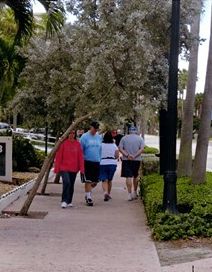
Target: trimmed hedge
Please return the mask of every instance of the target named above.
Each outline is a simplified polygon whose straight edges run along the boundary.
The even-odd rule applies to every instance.
[[[163,187],[163,177],[155,174],[143,177],[140,183],[141,194],[145,207],[148,222],[152,230],[153,237],[157,240],[174,240],[183,238],[183,239],[194,236],[201,237],[212,237],[212,173],[207,173],[207,183],[199,185],[192,185],[189,178],[179,178],[177,182],[178,210],[179,214],[175,215],[162,211]]]
[[[155,173],[159,173],[159,158],[155,156],[152,155],[148,156],[143,156],[145,155],[142,156],[141,167],[142,175],[144,176],[149,175]]]

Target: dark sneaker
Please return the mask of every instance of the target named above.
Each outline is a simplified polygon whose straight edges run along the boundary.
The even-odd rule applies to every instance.
[[[86,201],[87,206],[93,206],[93,202],[91,198],[87,198]]]
[[[104,201],[109,201],[110,198],[108,194],[105,194],[104,197]]]

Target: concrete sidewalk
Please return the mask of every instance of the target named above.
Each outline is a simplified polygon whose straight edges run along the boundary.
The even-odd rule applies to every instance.
[[[120,169],[118,169],[114,180],[112,193],[113,199],[108,202],[104,202],[100,184],[94,191],[95,203],[95,207],[87,207],[84,203],[84,193],[83,186],[77,178],[74,199],[75,208],[60,209],[60,202],[62,185],[48,184],[47,191],[50,195],[46,196],[37,195],[34,200],[29,211],[44,212],[49,212],[43,219],[34,219],[17,217],[13,217],[6,219],[0,218],[0,272],[104,272],[108,271],[115,272],[212,272],[212,258],[197,260],[192,262],[182,263],[161,267],[154,243],[151,239],[149,230],[147,226],[142,202],[138,200],[131,202],[126,201],[127,195],[124,184],[124,180],[119,178]],[[17,201],[5,210],[9,211],[19,211],[26,197]]]
[[[60,271],[67,272],[104,272],[108,271],[115,272],[157,272],[161,271],[160,265],[155,246],[150,236],[150,232],[146,224],[146,219],[142,203],[138,200],[131,202],[127,202],[127,194],[124,188],[124,180],[119,178],[120,168],[114,179],[112,194],[113,200],[104,203],[101,184],[94,191],[95,207],[87,207],[84,203],[84,192],[83,187],[78,178],[76,182],[74,201],[75,207],[64,209],[60,208],[61,185],[52,184],[48,184],[47,191],[51,195],[47,196],[36,196],[31,206],[30,211],[48,211],[47,216],[43,219],[34,219],[15,217],[0,220],[0,239],[1,243],[0,250],[0,272],[45,272],[49,271],[54,272]],[[23,205],[24,197],[6,209],[16,211]]]

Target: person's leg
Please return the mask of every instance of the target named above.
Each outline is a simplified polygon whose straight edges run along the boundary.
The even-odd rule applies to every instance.
[[[134,161],[133,164],[133,183],[134,191],[132,195],[133,199],[137,199],[138,197],[137,192],[138,184],[138,180],[140,165],[140,161]]]
[[[130,177],[126,178],[126,184],[128,192],[128,201],[132,201],[133,197],[132,199],[132,179],[133,178]]]
[[[85,182],[85,196],[86,204],[89,206],[93,206],[92,196],[91,195],[92,187],[91,176],[92,166],[91,162],[87,161],[85,161],[85,177],[86,181],[87,181],[89,182]]]
[[[86,204],[89,206],[93,206],[93,202],[91,194],[92,186],[91,188],[91,183],[85,183],[85,189],[86,195],[85,196]]]
[[[76,173],[70,172],[69,171],[70,183],[70,187],[69,196],[69,200],[68,204],[71,206],[70,204],[72,204],[72,202],[74,191],[74,186],[76,178]]]
[[[96,187],[99,181],[100,169],[100,163],[96,162],[91,162],[90,167],[90,176],[89,180],[91,181],[91,193],[92,195],[92,190]]]
[[[109,167],[108,182],[108,194],[110,195],[112,187],[112,182],[117,166],[118,165],[110,165]]]
[[[91,185],[91,187],[92,189],[96,187],[97,185],[97,183],[96,182],[92,182]]]
[[[132,195],[133,199],[137,199],[138,195],[137,195],[138,181],[138,177],[134,177],[133,180],[133,185],[134,191]]]
[[[108,194],[110,195],[112,187],[112,181],[110,181],[112,180],[108,181]]]
[[[85,185],[85,190],[86,196],[90,196],[91,196],[91,192],[92,188],[91,183],[86,182]],[[91,198],[92,197],[90,197],[90,198]]]
[[[132,170],[132,166],[131,161],[127,160],[123,160],[122,163],[122,172],[121,176],[126,178],[126,185],[128,193],[128,201],[131,201],[132,199],[132,179],[133,175]]]
[[[108,180],[104,180],[106,181],[102,182],[102,185],[104,193],[104,201],[108,201],[110,199],[109,195],[109,191]]]
[[[128,193],[132,193],[132,179],[133,178],[130,177],[126,178],[126,184],[128,192]]]
[[[67,172],[61,172],[61,174],[63,182],[62,197],[62,206],[64,209],[67,205],[69,200],[70,182],[69,177],[69,173]]]
[[[108,194],[108,181],[106,180],[105,179],[102,183],[102,187],[105,194]]]

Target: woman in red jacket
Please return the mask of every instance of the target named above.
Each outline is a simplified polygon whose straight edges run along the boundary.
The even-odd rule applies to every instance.
[[[54,172],[56,173],[60,173],[61,176],[63,181],[63,185],[62,200],[61,207],[64,208],[69,207],[67,206],[72,207],[72,200],[74,191],[74,187],[76,176],[79,170],[83,175],[84,173],[84,162],[83,155],[80,143],[76,140],[76,133],[75,131],[71,131],[69,137],[60,145],[59,149],[56,154],[55,159],[55,165]]]

